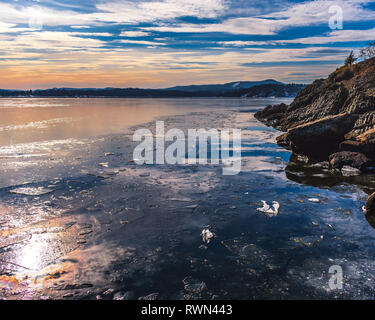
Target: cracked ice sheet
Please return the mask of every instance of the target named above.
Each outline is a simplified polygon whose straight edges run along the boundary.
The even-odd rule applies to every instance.
[[[12,215],[12,226],[0,226],[1,231],[10,227],[24,228],[48,218],[57,218],[62,215],[77,223],[65,232],[77,232],[65,238],[72,241],[65,244],[60,241],[59,231],[65,224],[56,227],[40,226],[33,228],[34,240],[22,243],[44,251],[43,243],[56,248],[50,259],[44,259],[49,265],[30,261],[28,265],[39,269],[35,278],[39,289],[30,291],[53,298],[111,298],[110,290],[132,290],[135,298],[159,291],[161,298],[176,298],[183,289],[182,280],[194,272],[199,280],[207,283],[207,287],[222,298],[282,297],[332,297],[320,287],[328,278],[323,278],[313,286],[307,279],[293,273],[288,275],[288,270],[298,269],[302,264],[304,273],[314,274],[314,280],[327,271],[330,263],[339,263],[343,257],[353,266],[367,263],[357,258],[365,256],[370,257],[373,238],[370,230],[357,206],[365,196],[362,191],[345,187],[340,190],[323,190],[297,184],[285,179],[282,172],[257,172],[246,171],[235,177],[222,177],[220,167],[161,166],[141,167],[130,164],[132,143],[121,143],[132,136],[108,136],[101,142],[91,144],[89,149],[78,150],[62,160],[68,164],[66,171],[51,161],[50,165],[60,169],[49,172],[47,167],[35,167],[30,186],[37,187],[41,184],[45,187],[56,182],[53,193],[34,197],[10,194],[8,189],[0,190],[5,209]],[[215,114],[211,112],[181,117],[170,117],[166,121],[168,127],[193,125],[211,127],[243,126],[236,123],[232,112]],[[246,151],[279,152],[270,135],[260,124],[252,123],[250,132],[243,132],[251,140],[251,130],[258,141],[246,141]],[[269,222],[256,212],[259,199],[280,201],[281,208],[279,216]],[[319,236],[324,233],[324,240],[313,247],[292,248],[288,241],[292,237]],[[220,244],[221,240],[244,237],[243,254],[239,255],[226,250]],[[205,250],[200,249],[202,227],[212,225],[218,238],[212,240]],[[254,170],[265,165],[276,168],[283,163],[271,156],[253,156],[254,160],[260,157],[263,161],[254,164]],[[104,180],[94,176],[88,176],[85,172],[100,173],[98,163],[108,162],[108,172],[120,171]],[[314,197],[318,195],[328,200],[321,204],[299,203],[297,199]],[[342,207],[350,209],[352,216],[334,216],[334,210]],[[68,249],[79,242],[80,247],[60,257],[59,243]],[[364,269],[357,275],[365,279],[371,270]],[[346,269],[349,277],[358,271],[355,267]],[[352,286],[348,291],[348,296],[357,297]],[[318,222],[318,227],[311,226],[311,219]],[[12,234],[22,236],[24,231],[18,230]],[[242,113],[244,123],[249,114]],[[22,171],[16,174],[26,180]],[[326,223],[333,225],[334,230],[327,228]],[[165,280],[165,269],[171,270]],[[22,248],[14,244],[15,251]],[[9,236],[8,241],[18,240]],[[355,190],[357,197],[350,196]],[[28,290],[19,289],[27,295]],[[115,155],[104,156],[109,152]],[[337,239],[346,235],[346,239]],[[13,278],[6,280],[13,283]],[[367,290],[372,290],[370,283]]]

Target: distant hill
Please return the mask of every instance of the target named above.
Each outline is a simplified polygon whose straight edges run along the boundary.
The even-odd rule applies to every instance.
[[[217,94],[222,94],[225,92],[237,90],[246,89],[256,86],[269,84],[273,84],[285,85],[278,81],[271,79],[260,81],[246,81],[232,82],[224,84],[216,84],[200,85],[178,86],[165,89],[166,90],[172,91],[195,92],[195,93],[200,92],[211,92]]]
[[[263,84],[265,85],[260,85],[245,89],[234,91],[227,92],[221,95],[224,97],[240,97],[244,98],[257,97],[294,97],[306,86],[301,84]]]
[[[26,97],[32,95],[32,91],[30,90],[8,90],[0,89],[0,97]]]
[[[122,88],[63,88],[42,89],[34,90],[0,90],[0,97],[83,97],[133,98],[147,98],[207,97],[294,97],[299,91],[303,89],[304,85],[290,84],[286,84],[273,80],[263,80],[265,81],[241,82],[235,82],[219,85],[203,85],[181,86],[171,88],[161,89]]]

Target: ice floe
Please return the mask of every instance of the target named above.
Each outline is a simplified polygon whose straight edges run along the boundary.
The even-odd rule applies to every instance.
[[[205,243],[210,243],[211,240],[215,238],[215,234],[212,232],[207,228],[205,229],[203,229],[201,233],[202,239]]]
[[[314,203],[320,203],[320,200],[316,198],[309,198],[308,201]]]
[[[279,211],[280,205],[277,201],[273,201],[272,203],[272,207],[269,205],[268,205],[266,201],[262,200],[261,201],[264,207],[258,208],[256,210],[269,217],[276,217]]]
[[[22,188],[17,188],[10,191],[11,193],[15,194],[31,196],[38,196],[48,194],[53,192],[56,190],[39,187],[38,188],[32,187],[20,187]]]

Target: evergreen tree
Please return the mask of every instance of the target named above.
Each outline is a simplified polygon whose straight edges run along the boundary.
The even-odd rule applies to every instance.
[[[346,66],[354,64],[357,59],[357,57],[356,59],[352,50],[350,54],[347,58],[346,57],[345,64]]]

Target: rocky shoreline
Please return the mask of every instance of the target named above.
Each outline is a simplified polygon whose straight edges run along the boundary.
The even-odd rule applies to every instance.
[[[356,64],[340,67],[326,79],[320,79],[315,81],[300,92],[290,105],[282,104],[270,106],[255,114],[256,119],[285,133],[277,138],[277,143],[299,155],[305,156],[310,163],[326,162],[331,170],[338,174],[343,174],[348,172],[352,175],[361,175],[375,173],[375,57]],[[366,215],[375,215],[374,192],[364,207]]]

